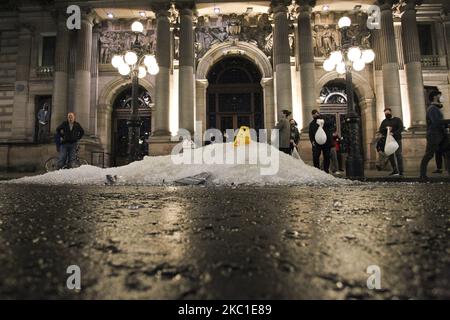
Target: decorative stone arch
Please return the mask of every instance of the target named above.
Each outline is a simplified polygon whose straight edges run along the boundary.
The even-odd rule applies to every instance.
[[[105,85],[100,94],[99,97],[97,109],[97,130],[99,139],[104,151],[111,154],[111,143],[112,109],[112,105],[117,96],[126,88],[131,85],[131,82],[125,80],[121,77],[116,77]],[[145,78],[143,79],[139,79],[139,85],[145,88],[150,94],[153,99],[154,97],[154,84]]]
[[[376,161],[376,153],[374,148],[375,134],[377,130],[377,125],[375,92],[371,85],[364,76],[359,73],[354,72],[352,74],[354,90],[358,98],[358,102],[361,108],[361,117],[363,133],[363,139],[365,160],[372,161]],[[336,72],[329,72],[324,74],[317,80],[316,91],[316,97],[319,97],[321,89],[329,82],[336,79],[345,79]]]
[[[207,75],[211,67],[216,63],[226,57],[234,55],[244,57],[255,63],[262,75],[261,85],[263,89],[264,103],[264,117],[265,127],[269,129],[274,125],[275,110],[274,105],[273,71],[271,63],[267,56],[258,48],[254,45],[246,42],[236,41],[230,41],[222,43],[216,44],[207,51],[203,57],[199,60],[196,73],[196,121],[202,121],[201,131],[205,131],[206,119],[206,95],[208,84]]]
[[[354,89],[359,99],[360,104],[365,99],[375,99],[374,91],[369,83],[363,76],[358,73],[354,73],[352,74]],[[318,97],[322,88],[329,82],[336,79],[341,79],[344,81],[346,80],[336,72],[328,72],[323,75],[317,80],[316,91],[316,96]]]

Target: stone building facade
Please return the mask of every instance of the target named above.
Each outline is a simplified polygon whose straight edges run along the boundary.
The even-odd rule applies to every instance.
[[[155,54],[160,68],[158,74],[140,79],[139,113],[143,123],[141,130],[145,152],[156,155],[169,153],[173,144],[170,139],[181,127],[197,134],[212,127],[222,130],[247,125],[259,129],[273,127],[281,109],[290,109],[300,128],[306,128],[310,121],[311,110],[316,108],[335,117],[338,132],[345,135],[343,123],[347,99],[344,77],[334,72],[325,72],[321,65],[330,52],[339,49],[341,41],[336,22],[345,15],[352,19],[351,33],[362,48],[373,48],[376,54],[375,61],[360,72],[353,72],[356,105],[361,117],[362,140],[366,167],[372,167],[377,157],[374,144],[377,128],[384,117],[383,108],[388,105],[403,120],[407,129],[404,135],[404,155],[406,166],[415,167],[423,154],[425,143],[424,127],[427,93],[436,88],[443,92],[445,101],[450,101],[450,21],[448,1],[386,0],[324,1],[316,0],[239,2],[235,1],[105,1],[4,1],[0,6],[0,169],[40,170],[45,160],[56,153],[52,137],[55,127],[65,119],[67,112],[73,111],[86,132],[80,147],[81,155],[94,165],[108,166],[124,164],[127,137],[126,122],[130,112],[130,80],[119,75],[111,64],[112,55],[129,50],[134,37],[129,26],[137,19],[144,24],[144,32],[138,37],[148,52]],[[81,7],[81,29],[69,30],[66,24],[69,15],[66,11],[69,4]],[[380,29],[367,29],[368,10],[375,4],[379,7]],[[306,161],[312,157],[307,136],[302,135],[301,152]],[[45,105],[49,113],[48,126],[40,127],[37,114]],[[450,119],[450,108],[447,102],[443,114]],[[45,130],[44,139],[38,131]]]

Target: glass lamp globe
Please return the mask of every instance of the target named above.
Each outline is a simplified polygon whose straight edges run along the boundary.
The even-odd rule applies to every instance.
[[[344,62],[339,62],[341,63],[337,64],[336,68],[336,72],[341,75],[345,74],[346,72],[346,66]]]
[[[157,64],[156,59],[153,55],[146,55],[144,59],[144,64],[149,68]]]
[[[360,59],[361,59],[361,55],[362,53],[360,48],[358,47],[353,47],[349,49],[348,53],[348,57],[350,61],[354,62]]]
[[[336,65],[332,60],[328,59],[326,59],[323,64],[323,66],[324,70],[328,72],[332,71],[335,67]]]
[[[149,74],[154,75],[158,74],[159,72],[159,66],[156,64],[148,68],[148,70]]]
[[[329,61],[330,60],[336,65],[342,61],[343,59],[342,53],[339,51],[333,51],[330,55]]]
[[[142,33],[144,29],[143,24],[141,22],[137,21],[136,21],[132,23],[131,28],[133,32]]]
[[[133,65],[137,62],[138,58],[136,54],[132,51],[128,51],[125,55],[125,62],[129,65]]]
[[[364,50],[362,53],[362,59],[366,64],[373,62],[375,58],[375,54],[373,50],[371,49],[367,49],[369,50]]]
[[[142,66],[140,66],[138,70],[138,78],[144,78],[146,76],[147,72],[146,68]]]
[[[353,69],[358,72],[363,70],[365,66],[365,62],[361,59],[354,61],[353,64]]]
[[[113,67],[117,69],[122,64],[124,64],[124,61],[122,56],[118,55],[114,55],[111,61],[111,63],[113,66]]]
[[[127,64],[123,64],[121,65],[120,65],[118,70],[121,75],[125,76],[129,74],[131,70],[129,66]]]
[[[348,27],[352,26],[351,25],[351,19],[349,17],[343,16],[345,17],[340,18],[338,22],[338,26],[340,29]]]

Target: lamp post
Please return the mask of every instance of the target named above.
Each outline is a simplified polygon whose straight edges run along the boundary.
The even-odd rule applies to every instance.
[[[143,24],[136,20],[131,27],[136,37],[132,45],[130,50],[121,55],[114,55],[111,62],[121,75],[131,80],[132,88],[132,99],[131,112],[128,122],[127,120],[128,132],[128,158],[130,162],[140,160],[141,157],[139,147],[140,127],[142,123],[138,114],[139,103],[138,99],[139,83],[139,78],[144,78],[147,74],[156,75],[159,71],[159,67],[153,54],[148,54],[139,40],[139,34],[143,32]]]
[[[351,19],[344,16],[339,20],[338,24],[342,41],[340,50],[334,51],[331,53],[329,58],[324,61],[323,68],[327,71],[331,71],[335,69],[338,74],[345,74],[346,78],[347,104],[347,113],[345,118],[349,131],[348,155],[346,163],[346,176],[349,178],[359,178],[364,177],[364,161],[362,155],[360,136],[360,117],[356,111],[354,100],[354,93],[352,77],[352,71],[362,71],[365,67],[365,65],[371,63],[375,57],[373,50],[369,48],[363,49],[355,44],[355,39],[349,33],[351,23]]]

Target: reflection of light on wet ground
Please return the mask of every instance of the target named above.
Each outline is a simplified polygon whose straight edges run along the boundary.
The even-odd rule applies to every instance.
[[[172,187],[78,187],[6,186],[0,197],[0,274],[0,298],[20,297],[25,298],[91,298],[194,299],[337,298],[444,298],[450,296],[448,270],[448,208],[450,201],[447,185],[365,185],[360,186],[328,187],[216,188]],[[65,290],[65,264],[79,264],[82,271],[82,291],[75,295]],[[383,292],[369,291],[366,287],[368,265],[377,265],[381,267]]]

